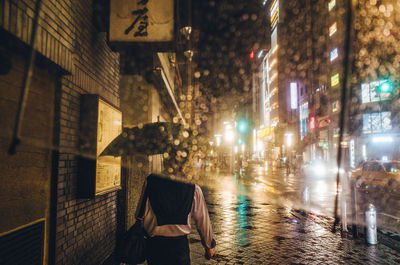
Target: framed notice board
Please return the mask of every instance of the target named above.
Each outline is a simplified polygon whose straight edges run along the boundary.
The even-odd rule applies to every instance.
[[[97,95],[88,94],[86,95],[81,95],[80,142],[80,154],[78,162],[78,179],[77,184],[78,196],[84,198],[92,198],[98,195],[104,194],[121,188],[121,157],[107,156],[100,156],[101,153],[111,142],[115,138],[122,132],[122,114],[118,109],[103,100]]]

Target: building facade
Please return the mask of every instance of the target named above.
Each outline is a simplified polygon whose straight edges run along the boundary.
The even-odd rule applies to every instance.
[[[260,135],[273,144],[276,153],[284,157],[288,138],[284,135],[293,133],[296,154],[302,154],[304,161],[317,158],[336,162],[338,147],[343,148],[342,156],[344,165],[354,167],[362,160],[373,159],[397,159],[399,151],[392,146],[398,141],[397,98],[398,78],[397,63],[393,61],[398,51],[395,40],[399,30],[399,23],[397,13],[398,6],[392,1],[375,2],[359,1],[350,4],[346,1],[339,0],[323,1],[314,0],[304,1],[277,1],[270,1],[271,49],[264,59],[261,80],[261,126],[271,127],[271,136],[265,138],[266,131]],[[339,143],[341,115],[343,107],[345,112],[342,131],[342,142]],[[344,107],[341,101],[344,94],[346,102]]]
[[[161,163],[159,157],[137,157],[123,158],[116,178],[110,188],[89,196],[82,196],[80,184],[82,178],[89,177],[81,169],[80,159],[86,155],[82,150],[82,136],[86,123],[93,123],[96,128],[114,127],[119,133],[123,128],[147,122],[179,120],[183,118],[175,95],[180,95],[173,52],[156,52],[161,50],[170,51],[170,46],[161,46],[150,51],[140,48],[135,51],[143,56],[132,55],[110,44],[107,19],[111,15],[106,1],[64,1],[46,0],[40,1],[6,0],[0,2],[0,84],[1,132],[0,193],[1,199],[0,208],[5,218],[0,219],[1,259],[13,264],[101,264],[113,253],[118,236],[133,223],[135,210],[145,174]],[[83,103],[84,95],[94,95],[96,100],[120,118],[107,123],[106,115],[102,115],[99,108],[98,121],[87,114],[93,110]],[[95,141],[107,135],[94,133],[91,137]],[[95,162],[99,160],[96,154],[90,158]]]

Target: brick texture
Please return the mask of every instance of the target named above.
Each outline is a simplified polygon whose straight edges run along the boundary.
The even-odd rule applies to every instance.
[[[59,117],[58,127],[59,135],[59,153],[57,195],[56,251],[55,255],[56,264],[101,264],[113,251],[115,243],[117,203],[117,192],[113,192],[91,199],[78,199],[76,195],[77,162],[80,108],[80,95],[88,93],[98,94],[104,99],[115,106],[119,106],[119,54],[112,52],[106,42],[106,32],[97,32],[92,22],[93,14],[93,0],[43,0],[42,3],[35,47],[39,53],[69,73],[61,77],[59,91],[59,109],[55,109]],[[5,0],[0,2],[0,26],[18,38],[29,46],[35,12],[35,1],[27,0]]]

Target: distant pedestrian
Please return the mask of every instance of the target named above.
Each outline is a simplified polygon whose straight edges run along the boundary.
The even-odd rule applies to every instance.
[[[148,240],[147,251],[147,260],[149,265],[190,265],[190,253],[189,244],[187,236],[191,231],[191,219],[193,218],[201,238],[201,242],[205,250],[205,255],[209,260],[213,255],[213,249],[216,243],[213,237],[213,233],[208,211],[201,188],[197,185],[169,179],[167,176],[152,174],[147,177],[147,184],[145,192],[146,206],[143,224],[146,231],[151,238]]]

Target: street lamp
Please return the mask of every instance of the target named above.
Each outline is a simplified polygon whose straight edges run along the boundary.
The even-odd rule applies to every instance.
[[[293,133],[289,132],[287,133],[285,133],[286,141],[286,143],[287,147],[291,147],[293,143],[292,136],[293,138]]]
[[[228,144],[229,144],[230,150],[230,172],[233,173],[234,162],[233,147],[233,142],[235,138],[235,134],[233,130],[232,125],[227,123],[226,125],[225,123],[225,139]]]
[[[215,134],[214,136],[216,139],[216,143],[217,147],[219,147],[221,143],[221,139],[222,135],[220,134]]]
[[[285,134],[287,149],[287,160],[289,165],[288,168],[289,173],[290,171],[290,166],[291,160],[290,158],[291,156],[290,151],[292,150],[289,150],[293,143],[293,139],[292,139],[294,134],[292,132],[289,132],[285,133]]]
[[[235,136],[233,131],[231,129],[227,129],[225,133],[225,139],[228,143],[232,143],[234,139]]]

